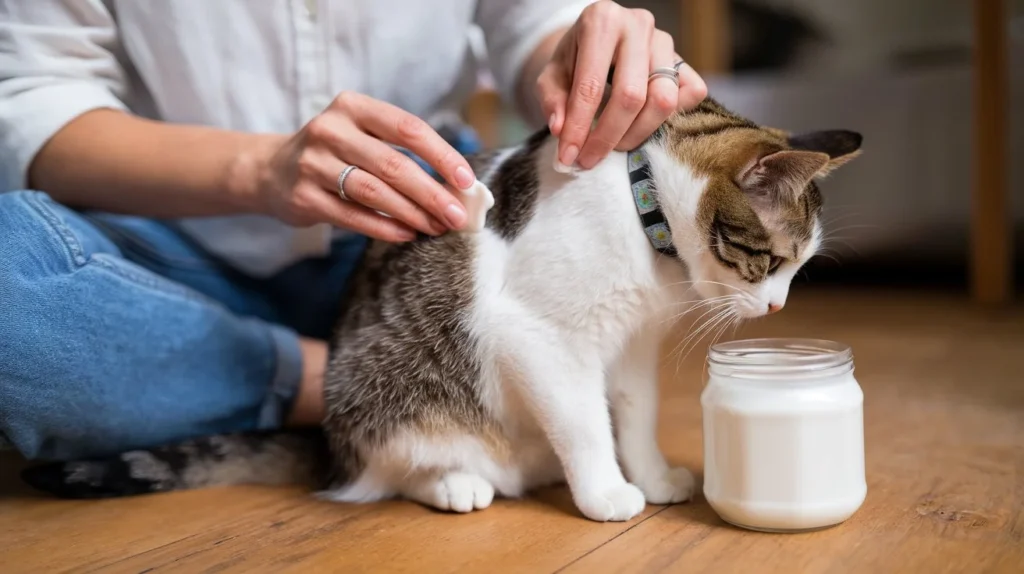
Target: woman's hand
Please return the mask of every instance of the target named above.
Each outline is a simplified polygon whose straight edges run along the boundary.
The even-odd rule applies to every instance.
[[[300,226],[327,223],[387,241],[406,241],[414,239],[417,231],[433,235],[460,228],[466,223],[466,212],[460,201],[412,160],[389,144],[405,147],[427,162],[455,189],[466,189],[474,183],[475,177],[467,161],[423,120],[394,106],[360,94],[343,91],[328,108],[290,138],[275,140],[258,164],[258,193],[263,210],[289,224]],[[339,175],[349,165],[358,167],[345,178],[343,194],[338,194]]]
[[[544,68],[537,81],[538,96],[551,130],[559,139],[559,162],[566,166],[593,167],[613,149],[626,150],[637,147],[674,112],[695,107],[707,96],[706,84],[689,65],[678,66],[679,86],[671,78],[659,77],[648,80],[654,68],[670,68],[680,60],[670,35],[655,28],[653,15],[648,10],[624,8],[609,0],[603,0],[587,7],[576,23],[561,39],[550,62]],[[592,131],[593,121],[602,102],[610,70],[614,64],[611,96]]]

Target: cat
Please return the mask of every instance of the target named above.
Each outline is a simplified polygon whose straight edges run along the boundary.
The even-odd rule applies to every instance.
[[[488,507],[495,496],[518,497],[538,487],[566,481],[579,512],[595,521],[625,521],[639,514],[646,504],[679,503],[692,497],[695,479],[688,469],[668,465],[656,442],[658,352],[670,318],[689,306],[713,305],[735,319],[758,317],[783,308],[793,274],[815,253],[821,240],[822,197],[815,180],[860,154],[861,135],[840,129],[793,136],[743,119],[709,98],[692,111],[675,114],[637,150],[613,153],[592,170],[563,173],[553,168],[557,141],[544,129],[517,147],[474,158],[474,169],[496,198],[482,232],[450,234],[403,244],[371,243],[349,290],[333,337],[325,382],[326,417],[322,431],[260,433],[211,437],[149,451],[137,451],[106,460],[50,464],[25,471],[26,482],[68,497],[103,497],[243,482],[273,484],[305,481],[331,500],[360,503],[401,496],[442,510],[465,512]]]

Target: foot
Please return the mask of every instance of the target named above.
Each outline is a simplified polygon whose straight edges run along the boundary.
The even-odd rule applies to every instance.
[[[634,517],[643,511],[645,507],[645,500],[643,492],[633,485],[626,482],[602,492],[588,492],[574,495],[575,502],[580,511],[589,519],[601,522],[614,521],[625,521]]]
[[[672,504],[689,500],[693,494],[695,481],[691,472],[682,466],[655,473],[638,482],[647,502],[653,504]]]
[[[419,483],[411,485],[404,494],[409,498],[441,510],[466,513],[476,509],[484,509],[490,505],[494,497],[494,490],[491,484],[478,475],[458,472],[451,472],[439,477],[423,477]]]

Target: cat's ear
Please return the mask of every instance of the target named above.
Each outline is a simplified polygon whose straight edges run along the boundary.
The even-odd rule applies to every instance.
[[[787,140],[790,146],[795,150],[824,153],[828,155],[829,159],[828,164],[816,175],[824,176],[856,157],[860,154],[863,138],[861,134],[847,130],[827,130],[787,136]]]
[[[790,150],[783,150],[761,157],[742,175],[737,183],[750,195],[757,198],[766,198],[774,201],[780,199],[790,201],[797,197],[814,177],[827,167],[831,160],[828,154],[821,152]]]

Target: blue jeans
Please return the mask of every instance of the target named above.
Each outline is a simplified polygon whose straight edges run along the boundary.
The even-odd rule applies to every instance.
[[[301,261],[269,279],[250,278],[214,258],[168,223],[143,218],[77,212],[54,202],[44,193],[21,191],[0,194],[0,433],[31,459],[68,459],[104,455],[203,435],[280,426],[296,394],[302,370],[298,335],[328,338],[347,280],[365,247],[366,239],[358,235],[335,243],[329,258]]]

